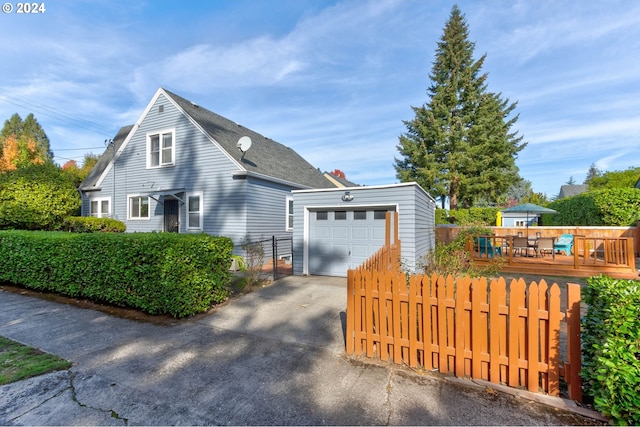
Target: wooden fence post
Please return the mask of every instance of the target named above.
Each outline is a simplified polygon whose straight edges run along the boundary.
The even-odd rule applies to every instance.
[[[580,402],[582,401],[582,387],[580,374],[581,366],[581,348],[580,325],[580,304],[581,290],[580,285],[574,284],[567,284],[567,352],[569,360],[568,366],[565,366],[565,372],[566,380],[569,386],[569,397],[574,400]]]
[[[347,354],[354,354],[354,338],[353,336],[355,327],[354,316],[355,316],[354,309],[354,297],[355,275],[355,270],[347,270],[347,298],[346,321],[346,350]]]

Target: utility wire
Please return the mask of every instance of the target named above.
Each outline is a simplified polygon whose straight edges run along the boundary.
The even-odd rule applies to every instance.
[[[94,122],[77,117],[64,112],[53,107],[47,106],[43,104],[36,104],[26,99],[10,93],[5,88],[0,91],[0,100],[20,107],[32,109],[38,113],[63,122],[72,122],[77,126],[106,137],[112,137],[115,133],[115,131]]]

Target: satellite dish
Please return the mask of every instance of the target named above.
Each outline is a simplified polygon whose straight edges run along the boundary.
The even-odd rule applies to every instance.
[[[249,150],[252,144],[250,137],[246,136],[242,136],[238,141],[236,145],[238,149],[244,153],[245,152]]]

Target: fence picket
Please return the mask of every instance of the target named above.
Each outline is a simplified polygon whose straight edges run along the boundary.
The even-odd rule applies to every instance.
[[[489,379],[483,373],[482,365],[483,357],[489,353],[487,346],[489,339],[487,332],[489,329],[487,318],[484,313],[488,313],[487,294],[487,279],[483,277],[473,282],[472,288],[472,318],[471,322],[472,354],[472,378],[477,379]]]
[[[422,332],[423,340],[423,365],[426,370],[433,370],[433,352],[432,348],[433,338],[433,321],[431,297],[432,288],[431,284],[432,282],[430,276],[418,276],[422,285],[422,299],[423,303],[422,306],[423,328]]]
[[[539,332],[540,327],[539,318],[539,304],[538,283],[532,282],[529,286],[527,304],[528,309],[527,316],[527,326],[528,338],[527,347],[528,351],[527,358],[528,363],[527,368],[528,377],[527,378],[527,387],[530,392],[539,392]]]
[[[548,338],[548,362],[549,366],[548,371],[548,393],[555,396],[559,396],[560,352],[560,328],[561,320],[560,315],[561,311],[560,306],[560,287],[555,283],[550,289],[550,296],[548,309],[549,313],[548,329],[549,331]]]
[[[548,332],[550,331],[549,292],[549,288],[545,280],[541,280],[538,285],[538,301],[540,317],[539,318],[539,360],[541,364],[539,369],[539,373],[541,384],[541,388],[548,391],[549,385],[549,348],[550,338]]]
[[[384,247],[357,269],[348,271],[346,350],[348,354],[367,355],[400,364],[405,363],[414,368],[421,365],[428,370],[435,368],[445,374],[453,371],[457,377],[470,377],[527,389],[533,392],[542,391],[554,396],[559,396],[561,375],[568,386],[571,399],[581,401],[580,362],[580,286],[568,284],[567,309],[567,349],[568,359],[561,370],[560,343],[560,328],[563,317],[560,307],[560,289],[556,283],[550,286],[543,280],[527,285],[523,279],[513,280],[508,285],[503,277],[489,280],[485,278],[462,278],[416,275],[407,276],[399,270],[400,248],[399,241]]]
[[[492,280],[492,286],[490,294],[490,365],[490,381],[494,383],[500,383],[503,378],[507,378],[502,373],[503,369],[502,358],[506,353],[506,335],[507,333],[506,322],[501,313],[501,308],[506,305],[506,282],[502,277],[497,282]]]
[[[372,296],[374,288],[377,287],[377,277],[370,272],[366,272],[365,277],[366,278],[365,283],[364,301],[365,305],[364,310],[364,318],[367,324],[377,325],[376,324],[373,314],[373,296]],[[374,353],[374,336],[375,328],[366,327],[366,353],[367,357],[373,357]]]
[[[394,363],[402,364],[401,330],[402,322],[400,310],[400,288],[394,279],[392,272],[386,270],[386,274],[392,284],[392,296],[393,315],[392,319],[393,325],[393,353]]]
[[[455,375],[458,377],[465,377],[465,350],[467,349],[466,342],[466,334],[470,327],[465,307],[468,300],[469,302],[468,294],[471,284],[471,280],[468,276],[457,280],[455,287],[455,306],[454,310],[455,316],[455,327],[454,331],[455,337]]]
[[[414,367],[418,367],[418,343],[419,335],[418,337],[419,330],[418,315],[419,307],[417,302],[418,292],[416,281],[416,277],[412,276],[409,280],[409,295],[408,306],[409,322],[407,326],[409,335],[409,366]]]

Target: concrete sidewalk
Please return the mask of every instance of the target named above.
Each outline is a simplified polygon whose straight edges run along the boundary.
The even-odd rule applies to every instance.
[[[366,363],[345,356],[343,331],[346,296],[346,279],[322,277],[287,277],[221,307],[213,313],[165,326],[123,319],[95,311],[0,290],[0,335],[60,356],[73,362],[73,368],[0,387],[0,425],[386,425],[534,425],[603,424],[593,419],[459,380],[423,375],[395,366]]]

